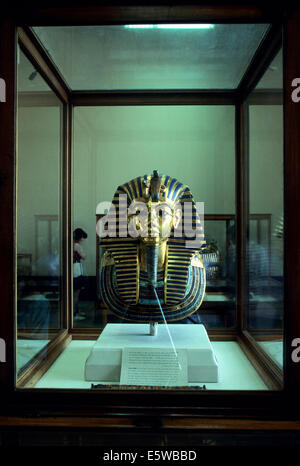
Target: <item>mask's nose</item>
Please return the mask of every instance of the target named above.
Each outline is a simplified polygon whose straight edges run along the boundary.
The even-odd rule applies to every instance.
[[[148,233],[149,237],[159,237],[160,227],[159,217],[156,211],[154,209],[150,211],[150,215],[148,217]]]

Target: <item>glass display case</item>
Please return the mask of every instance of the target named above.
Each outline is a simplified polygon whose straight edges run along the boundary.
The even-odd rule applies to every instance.
[[[197,6],[167,20],[161,10],[154,10],[147,19],[137,12],[100,8],[95,18],[43,16],[43,10],[8,23],[1,34],[10,38],[6,71],[13,77],[7,89],[6,120],[15,130],[3,134],[4,150],[15,152],[15,164],[6,168],[10,183],[8,205],[16,215],[9,222],[10,235],[5,235],[12,260],[7,273],[10,291],[3,300],[3,338],[6,343],[6,362],[1,367],[1,381],[13,404],[38,399],[48,410],[46,396],[57,396],[101,409],[107,406],[147,406],[150,395],[154,404],[168,408],[170,393],[176,408],[238,409],[242,412],[271,411],[275,401],[285,407],[299,386],[300,378],[296,355],[300,326],[296,305],[298,293],[298,218],[291,209],[297,203],[299,177],[295,155],[300,148],[295,103],[290,97],[290,80],[299,67],[295,62],[298,11],[280,21],[277,16],[232,9],[222,16],[220,8],[211,8],[209,15]],[[185,211],[186,203],[192,209],[188,215],[195,233],[199,227],[201,241],[186,247],[187,229],[178,241],[174,231],[187,220],[183,215],[176,224],[176,205]],[[153,239],[153,206],[167,208],[157,216],[159,240]],[[151,238],[145,240],[139,215],[144,205]],[[126,195],[126,222],[121,219],[120,195]],[[115,213],[116,236],[108,235],[111,215]],[[163,237],[163,221],[170,215],[170,231]],[[137,225],[138,239],[129,233],[132,224]],[[138,213],[131,208],[138,201]]]

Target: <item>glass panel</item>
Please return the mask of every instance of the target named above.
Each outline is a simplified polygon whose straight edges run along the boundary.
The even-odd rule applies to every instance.
[[[204,260],[206,267],[207,291],[202,308],[203,314],[202,318],[207,328],[216,328],[233,327],[235,323],[235,245],[232,241],[230,233],[235,224],[235,214],[205,215],[205,234],[208,247],[204,255]],[[235,210],[232,205],[231,211]]]
[[[61,125],[62,105],[58,99],[23,53],[18,49],[18,122],[17,139],[18,143],[17,164],[17,275],[18,283],[17,326],[17,368],[19,375],[33,358],[44,359],[48,342],[56,335],[61,326],[61,199],[60,195],[61,159]]]
[[[283,70],[282,59],[283,61],[282,53],[281,49],[269,66],[267,70],[256,86],[256,89],[274,89],[281,90],[283,87]]]
[[[283,116],[282,93],[282,55],[280,51],[249,98],[249,151],[250,201],[250,227],[248,249],[249,301],[248,328],[259,344],[282,369],[283,297]]]
[[[102,327],[108,322],[116,322],[120,321],[110,310],[108,313],[101,298],[100,276],[101,250],[97,241],[97,254],[95,254],[95,231],[96,223],[109,207],[118,186],[144,174],[152,175],[153,169],[158,169],[159,173],[168,175],[189,186],[195,202],[204,202],[204,229],[207,245],[202,251],[204,262],[207,268],[207,292],[199,311],[200,318],[207,328],[235,326],[235,267],[228,271],[230,257],[235,257],[235,245],[229,241],[229,228],[234,225],[235,213],[235,186],[233,182],[235,170],[234,107],[228,106],[154,106],[122,107],[76,107],[74,113],[74,229],[80,228],[88,235],[81,245],[86,257],[82,262],[84,275],[74,322],[74,327]]]
[[[265,24],[207,24],[165,25],[158,25],[93,26],[65,27],[34,27],[34,31],[44,47],[50,55],[71,88],[75,90],[128,89],[232,89],[237,87],[269,26]]]

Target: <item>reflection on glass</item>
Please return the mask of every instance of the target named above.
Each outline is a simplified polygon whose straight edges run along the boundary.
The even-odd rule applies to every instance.
[[[75,228],[73,235],[73,315],[74,323],[76,323],[86,319],[87,315],[79,304],[80,297],[81,293],[84,289],[87,282],[86,282],[84,273],[83,264],[86,258],[86,254],[84,250],[84,243],[88,236],[86,232],[81,228]]]
[[[86,257],[83,263],[84,284],[78,300],[78,308],[82,318],[76,318],[72,324],[76,327],[104,327],[107,322],[118,322],[118,318],[106,309],[101,298],[100,276],[101,250],[99,236],[96,236],[96,255],[94,242],[96,225],[109,208],[116,187],[128,181],[157,169],[160,174],[168,174],[189,186],[196,202],[204,202],[206,248],[203,252],[203,257],[210,275],[207,282],[207,293],[199,311],[203,323],[209,328],[216,327],[220,328],[233,326],[235,322],[234,312],[235,306],[235,268],[230,277],[227,270],[228,248],[228,230],[235,217],[235,188],[232,182],[235,171],[234,108],[230,106],[157,106],[131,107],[76,107],[74,114],[74,201],[73,207],[74,217],[74,228],[82,228],[88,235],[82,246]],[[216,128],[218,128],[218,138],[216,138]]]
[[[216,24],[206,28],[196,23],[192,25],[179,24],[165,25],[145,25],[138,27],[114,26],[33,27],[38,38],[50,55],[71,88],[80,90],[111,89],[232,89],[237,87],[263,38],[269,26],[268,24]]]
[[[235,215],[217,214],[205,215],[205,227],[206,247],[203,254],[203,257],[206,269],[207,283],[207,291],[202,310],[203,313],[202,318],[207,327],[219,328],[230,327],[234,326],[235,322],[235,242],[234,235],[230,234],[235,224]]]
[[[250,188],[250,214],[257,214],[256,223],[250,224],[247,257],[248,261],[249,297],[248,328],[264,350],[282,368],[283,287],[283,123],[282,90],[282,55],[280,51],[249,98],[249,166]]]
[[[44,359],[46,345],[56,334],[61,324],[60,307],[61,291],[60,287],[61,265],[60,214],[60,171],[61,149],[61,104],[57,98],[22,52],[18,49],[18,106],[17,213],[17,281],[18,285],[17,296],[17,369],[19,373],[33,357]]]

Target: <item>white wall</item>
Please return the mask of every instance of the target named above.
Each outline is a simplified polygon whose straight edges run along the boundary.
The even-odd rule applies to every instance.
[[[210,106],[201,107],[191,106],[145,106],[143,107],[95,107],[87,108],[79,107],[75,109],[74,142],[74,227],[82,227],[88,232],[89,238],[84,244],[88,255],[85,266],[88,274],[95,274],[95,217],[96,207],[99,202],[111,201],[117,186],[146,173],[150,174],[156,168],[161,173],[167,174],[190,186],[195,200],[205,202],[205,213],[235,213],[235,153],[234,130],[234,107]]]
[[[99,202],[111,200],[117,186],[137,176],[149,173],[154,169],[177,178],[190,186],[196,201],[205,201],[205,213],[235,213],[235,172],[234,107],[210,106],[203,107],[187,106],[147,106],[143,107],[79,107],[75,109],[74,130],[74,227],[83,227],[89,235],[85,245],[88,255],[85,265],[85,273],[95,276],[96,252],[95,241],[96,207]],[[18,252],[34,253],[34,215],[58,215],[60,201],[58,196],[60,140],[60,115],[58,107],[25,107],[19,109],[18,134]],[[250,110],[250,208],[253,213],[271,213],[273,218],[272,231],[282,211],[283,193],[282,106],[253,106]],[[272,250],[280,248],[281,242],[273,239]]]
[[[35,250],[35,215],[60,215],[60,209],[60,148],[60,107],[22,107],[18,108],[17,155],[17,237],[18,253],[32,253],[34,265],[36,261]],[[59,236],[55,242],[59,253]]]
[[[272,237],[271,240],[272,274],[277,275],[282,275],[283,259],[283,241],[274,237],[273,233],[278,222],[283,214],[283,107],[280,105],[255,105],[250,106],[249,117],[249,153],[250,213],[272,213],[271,232]]]

